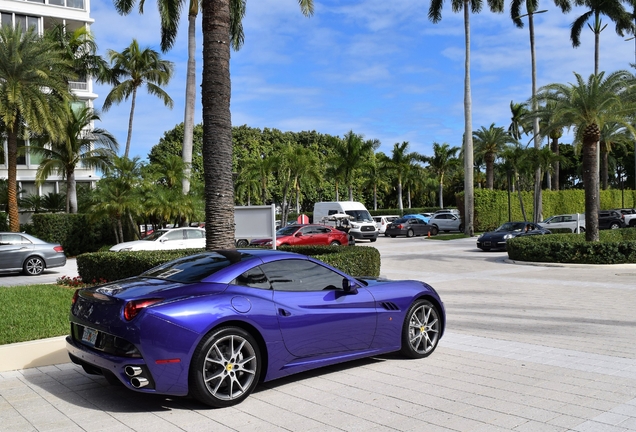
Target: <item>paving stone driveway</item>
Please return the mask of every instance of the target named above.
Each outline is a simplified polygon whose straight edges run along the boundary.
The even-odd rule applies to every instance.
[[[248,431],[412,431],[636,431],[636,265],[542,267],[506,263],[506,253],[485,253],[475,249],[475,239],[438,241],[421,238],[395,239],[381,237],[374,245],[382,252],[382,275],[392,278],[414,278],[427,281],[438,290],[447,308],[448,328],[436,353],[424,360],[405,360],[393,355],[359,361],[290,377],[262,385],[244,403],[229,409],[212,410],[189,399],[142,395],[106,384],[104,378],[88,376],[72,363],[0,374],[0,430],[5,431]]]

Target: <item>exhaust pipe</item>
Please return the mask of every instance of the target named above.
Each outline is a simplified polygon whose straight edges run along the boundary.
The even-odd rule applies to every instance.
[[[131,385],[135,388],[141,388],[146,386],[150,383],[149,382],[146,378],[140,377],[133,377],[131,380]]]
[[[137,366],[126,366],[124,370],[127,376],[132,377],[140,375],[143,371],[141,367]]]

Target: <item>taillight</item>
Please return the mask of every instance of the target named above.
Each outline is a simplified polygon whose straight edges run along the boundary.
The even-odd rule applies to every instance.
[[[403,225],[401,224],[400,224],[396,227],[399,229],[403,229]]]
[[[149,299],[135,300],[127,302],[124,308],[124,318],[128,321],[132,320],[136,316],[138,315],[141,310],[147,307],[164,300],[159,298],[155,298],[153,299]]]
[[[79,289],[77,290],[75,290],[72,300],[72,304],[75,304],[78,298],[79,294]]]
[[[64,252],[64,250],[62,246],[55,246],[54,249],[57,252]]]

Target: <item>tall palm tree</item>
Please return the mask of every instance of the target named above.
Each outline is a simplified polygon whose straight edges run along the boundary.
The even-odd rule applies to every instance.
[[[59,137],[64,131],[63,119],[68,108],[71,97],[67,83],[74,76],[70,62],[62,55],[58,47],[52,42],[37,35],[32,26],[24,33],[19,25],[15,28],[3,25],[0,29],[0,121],[4,126],[7,138],[8,156],[8,210],[10,222],[9,229],[14,232],[19,231],[19,220],[17,194],[17,160],[18,140],[20,135],[24,136],[27,124],[29,130],[34,133],[47,133],[53,137]]]
[[[601,156],[600,169],[600,180],[603,191],[608,189],[609,171],[609,154],[615,146],[620,146],[624,147],[634,143],[634,138],[623,126],[614,122],[610,122],[605,124],[601,131],[600,139],[599,143]]]
[[[230,110],[231,85],[229,64],[232,27],[237,23],[232,21],[231,0],[212,0],[202,2],[203,56],[202,100],[203,110],[203,157],[205,188],[206,248],[234,248],[234,204],[232,170],[232,128]],[[303,14],[309,16],[313,14],[313,0],[298,0]]]
[[[494,163],[499,154],[505,149],[506,144],[513,143],[516,141],[501,127],[496,127],[493,122],[487,130],[483,125],[480,130],[472,132],[476,148],[476,154],[482,156],[486,165],[486,188],[492,190],[494,183]]]
[[[388,158],[383,152],[374,153],[370,160],[365,166],[363,171],[364,187],[373,191],[373,200],[374,210],[377,210],[378,206],[378,190],[386,192],[389,190],[390,185],[385,172],[385,168],[388,164]]]
[[[196,48],[196,20],[199,10],[199,0],[188,0],[188,37],[187,49],[188,55],[186,81],[184,119],[184,132],[182,154],[183,161],[185,165],[185,174],[182,181],[182,188],[183,194],[187,194],[190,188],[190,180],[192,160],[195,104],[196,66],[195,52]],[[161,50],[165,53],[174,47],[184,0],[157,0],[161,23]],[[230,26],[232,47],[236,50],[240,49],[244,39],[242,20],[245,14],[245,0],[230,0],[231,25]],[[114,0],[115,7],[120,14],[129,14],[136,3],[136,0]],[[142,14],[145,0],[139,0],[139,12]]]
[[[434,174],[438,181],[439,189],[439,204],[440,208],[444,208],[443,196],[444,178],[447,172],[453,168],[460,165],[460,160],[456,157],[456,153],[461,149],[458,147],[450,147],[450,145],[446,143],[440,145],[439,143],[433,143],[433,157],[426,157],[426,161],[429,165],[429,170]]]
[[[342,139],[334,138],[332,142],[334,154],[333,159],[339,165],[339,169],[342,173],[344,181],[348,189],[349,201],[353,201],[353,182],[356,177],[356,173],[362,169],[368,162],[374,151],[379,145],[378,140],[364,140],[362,135],[355,134],[350,130]]]
[[[581,75],[575,73],[576,84],[551,84],[543,87],[537,96],[538,102],[554,103],[550,116],[549,128],[574,127],[576,141],[582,143],[583,163],[583,173],[585,193],[586,233],[586,241],[598,241],[599,181],[597,148],[603,127],[608,123],[615,122],[623,126],[634,135],[636,131],[630,122],[632,114],[636,108],[636,104],[627,89],[632,85],[633,77],[629,71],[617,71],[605,77],[605,73],[592,74],[586,82]],[[538,111],[537,115],[547,114]]]
[[[395,143],[392,151],[391,158],[387,163],[387,168],[395,177],[397,181],[398,197],[398,204],[400,213],[403,213],[403,187],[406,176],[410,168],[415,161],[426,161],[425,157],[415,152],[408,152],[409,148],[409,143],[407,142]]]
[[[145,84],[148,93],[157,97],[169,108],[173,108],[173,100],[161,87],[167,84],[172,76],[174,68],[173,63],[162,59],[158,52],[149,48],[140,49],[137,39],[133,39],[130,45],[121,52],[108,49],[108,56],[112,67],[111,71],[113,83],[113,87],[106,97],[103,104],[103,110],[107,111],[114,103],[118,104],[131,97],[131,107],[129,119],[127,138],[124,157],[128,157],[130,149],[134,114],[137,92],[140,87]]]
[[[464,92],[464,118],[465,116],[463,149],[464,159],[464,205],[465,209],[464,224],[464,233],[472,237],[474,233],[474,197],[473,164],[472,119],[472,101],[470,81],[470,12],[474,13],[478,13],[482,10],[483,0],[451,0],[452,11],[457,12],[463,9],[464,21],[465,47],[465,69]],[[441,13],[443,8],[444,0],[432,0],[428,14],[429,19],[434,23],[441,21]],[[496,12],[503,12],[503,0],[486,0],[491,11]]]
[[[525,103],[515,103],[512,101],[510,102],[511,118],[511,124],[509,125],[508,132],[512,137],[518,141],[521,139],[521,135],[524,134],[524,135],[528,134],[531,129],[529,126],[527,116],[529,112]]]
[[[615,23],[615,30],[618,35],[622,37],[627,33],[634,33],[634,26],[633,17],[624,7],[621,0],[574,0],[574,5],[583,7],[587,10],[572,23],[570,36],[573,47],[577,47],[581,45],[580,37],[583,27],[587,23],[595,38],[594,61],[594,73],[598,75],[599,71],[600,33],[608,26],[602,24],[601,15],[606,16]],[[589,19],[594,18],[593,25],[588,24]]]
[[[108,131],[99,128],[91,129],[94,122],[102,119],[90,108],[84,107],[77,110],[68,110],[65,119],[65,134],[60,138],[34,140],[31,144],[30,149],[43,157],[36,174],[36,184],[40,185],[53,173],[60,173],[67,182],[67,198],[66,209],[67,213],[77,213],[77,196],[75,176],[75,171],[78,165],[88,168],[98,169],[104,171],[109,167],[118,149],[117,141]]]

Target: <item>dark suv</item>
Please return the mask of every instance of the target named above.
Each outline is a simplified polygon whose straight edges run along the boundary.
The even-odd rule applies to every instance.
[[[624,215],[620,211],[614,210],[608,210],[604,211],[600,211],[598,217],[599,229],[616,229],[620,228],[625,227]]]

